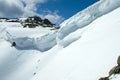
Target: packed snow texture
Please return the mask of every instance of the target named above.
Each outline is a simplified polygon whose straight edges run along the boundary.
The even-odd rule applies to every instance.
[[[97,80],[101,77],[108,76],[108,73],[110,69],[116,65],[117,65],[116,60],[117,58],[120,54],[120,32],[120,8],[117,8],[117,9],[108,14],[101,17],[97,19],[87,26],[86,25],[87,30],[85,30],[82,34],[76,34],[81,36],[82,37],[70,45],[65,48],[64,48],[59,52],[57,54],[44,69],[40,70],[33,78],[32,80],[37,80],[35,79],[44,80]],[[77,32],[82,31],[79,28]],[[119,76],[118,79],[116,80],[119,80]],[[72,35],[75,36],[77,35]],[[72,40],[72,37],[71,38]]]
[[[12,44],[14,41],[16,44],[16,48],[19,49],[23,49],[21,50],[25,49],[23,50],[30,49],[34,49],[42,51],[46,51],[50,49],[51,48],[56,45],[56,35],[57,31],[51,31],[50,28],[41,28],[43,27],[32,29],[26,28],[22,28],[22,26],[18,23],[13,23],[5,22],[7,23],[3,22],[1,23],[0,24],[1,28],[0,29],[0,34],[1,32],[0,37],[2,39],[4,39],[8,41]],[[3,27],[5,26],[10,26],[8,27]]]
[[[120,54],[120,4],[120,0],[100,0],[102,1],[98,2],[67,20],[61,24],[62,28],[61,28],[58,33],[57,31],[52,31],[48,28],[36,28],[32,29],[26,28],[22,28],[20,24],[18,23],[11,23],[1,22],[0,25],[0,80],[97,80],[101,77],[106,76],[108,76],[108,73],[111,68],[117,64],[115,63],[117,58]],[[110,77],[111,80],[118,80],[120,79],[119,75],[115,75]],[[17,46],[15,47],[11,47],[12,42],[16,41]]]
[[[58,31],[54,30],[49,30],[52,28],[45,28],[41,27],[37,28],[23,28],[20,23],[12,22],[0,22],[0,80],[29,80],[35,73],[39,67],[37,69],[37,65],[38,65],[40,61],[42,61],[41,57],[42,57],[44,61],[44,56],[41,55],[43,54],[39,54],[43,51],[45,51],[49,49],[55,45],[56,43],[55,39],[56,33]],[[14,42],[16,43],[16,47],[12,47],[12,42]],[[24,78],[23,75],[26,75]],[[44,65],[45,64],[41,65],[44,66]]]
[[[42,51],[42,52],[45,51],[49,50],[51,48],[56,45],[56,32],[53,33],[44,35],[45,36],[41,36],[36,38],[22,37],[18,38],[17,37],[13,37],[9,34],[6,35],[8,35],[7,38],[8,38],[7,41],[8,41],[12,44],[14,41],[16,44],[16,48],[18,49],[25,50],[30,49],[34,49]]]
[[[63,22],[61,25],[62,28],[59,30],[57,38],[58,39],[58,43],[62,45],[62,43],[63,45],[65,41],[66,43],[66,39],[64,42],[65,37],[68,37],[70,34],[71,33],[77,30],[86,26],[96,19],[103,15],[106,15],[104,14],[108,13],[113,10],[119,7],[120,5],[120,0],[100,0],[100,1],[91,6],[80,12],[75,15],[69,19]],[[69,38],[68,41],[70,40]]]

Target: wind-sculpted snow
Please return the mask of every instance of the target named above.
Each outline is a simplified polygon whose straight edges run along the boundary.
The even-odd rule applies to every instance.
[[[15,23],[9,24],[11,23],[0,23],[0,80],[97,80],[102,76],[107,76],[109,71],[116,63],[115,64],[116,59],[120,54],[120,8],[118,8],[120,3],[120,0],[101,0],[101,1],[88,8],[74,16],[60,25],[63,27],[59,30],[59,32],[45,28],[33,28],[35,29],[24,28],[17,26],[18,25],[12,27],[11,25]],[[119,75],[114,75],[110,76],[110,80],[120,80],[120,75],[118,74]],[[11,47],[11,46],[14,41],[17,45],[15,47]],[[57,46],[57,42],[61,44]],[[109,12],[111,11],[109,10],[115,10],[113,11]]]
[[[31,29],[29,28],[23,28],[19,26],[21,25],[17,23],[7,22],[1,22],[0,25],[0,39],[5,40],[11,43],[11,46],[14,41],[16,44],[16,48],[22,50],[26,50],[30,49],[28,50],[32,49],[39,50],[43,52],[44,51],[46,51],[53,47],[55,44],[56,46],[56,36],[57,30],[52,30],[54,31],[49,30],[52,28],[41,28],[43,27]]]
[[[9,34],[8,32],[7,35],[7,41],[8,41],[12,44],[14,41],[16,44],[16,48],[19,49],[23,50],[28,49],[34,49],[39,50],[43,52],[48,50],[54,46],[55,44],[56,46],[56,32],[52,32],[54,33],[44,35],[41,37],[34,38],[24,37],[20,37],[18,38]]]
[[[56,41],[56,33],[58,32],[53,32],[55,33],[45,35],[45,36],[38,38],[35,39],[34,44],[35,48],[41,51],[46,51],[55,46],[57,42]]]
[[[108,76],[108,71],[116,65],[116,60],[117,58],[120,54],[120,7],[109,13],[95,20],[90,24],[82,29],[78,29],[77,31],[73,32],[64,38],[64,43],[62,43],[63,46],[67,44],[68,45],[69,40],[75,39],[76,37],[76,36],[81,38],[74,42],[70,45],[64,48],[57,53],[55,52],[56,53],[55,57],[51,59],[51,60],[47,65],[47,66],[40,70],[31,80],[72,80],[99,80],[99,78],[106,76]],[[112,75],[110,80],[120,80],[120,76],[116,76]],[[108,80],[106,79],[100,79],[103,80]]]
[[[82,11],[76,14],[76,15],[65,21],[61,24],[61,28],[58,33],[57,40],[58,38],[58,43],[63,43],[63,41],[62,41],[67,35],[67,38],[69,34],[79,29],[81,29],[86,26],[99,17],[106,14],[115,9],[119,7],[120,7],[120,0],[102,0],[98,2]],[[68,40],[69,42],[69,39]]]

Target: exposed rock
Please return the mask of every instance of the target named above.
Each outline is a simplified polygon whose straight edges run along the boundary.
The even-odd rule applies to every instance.
[[[38,16],[33,16],[35,21],[43,22],[42,21],[42,19]]]
[[[109,77],[114,74],[120,74],[120,55],[117,60],[117,66],[113,67],[109,72],[109,76],[107,77],[100,78],[99,80],[109,80]]]
[[[30,16],[32,17],[24,18],[25,19],[13,18],[9,19],[7,18],[0,18],[0,22],[17,22],[21,23],[21,25],[25,28],[26,27],[33,28],[42,26],[43,27],[50,27],[52,31],[53,30],[59,29],[59,27],[58,27],[47,19],[45,18],[46,19],[42,19],[38,16]]]
[[[117,63],[120,67],[120,55],[117,60]]]
[[[44,24],[52,25],[52,24],[49,20],[45,18],[43,21]]]
[[[120,74],[120,66],[116,66],[112,68],[109,72],[109,76],[111,76],[113,74]]]
[[[35,73],[32,74],[35,75],[36,75],[36,71]]]
[[[109,72],[109,76],[111,76],[113,74],[120,74],[120,55],[117,60],[117,66],[113,67]]]
[[[109,78],[107,77],[102,77],[98,80],[109,80]]]
[[[3,22],[9,20],[8,18],[0,18],[0,22]]]
[[[0,18],[1,19],[10,20],[7,18]]]
[[[22,27],[25,27],[34,28],[38,26],[48,27],[52,27],[53,29],[53,26],[56,30],[58,28],[55,28],[55,24],[53,24],[47,19],[42,20],[39,16],[32,16],[34,17],[29,17],[25,20],[20,23],[24,26]]]
[[[12,46],[16,46],[16,43],[14,41],[11,46],[14,47]]]

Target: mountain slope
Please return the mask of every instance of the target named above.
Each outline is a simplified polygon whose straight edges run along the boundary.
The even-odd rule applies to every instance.
[[[45,68],[41,70],[34,76],[32,80],[37,80],[35,79],[42,80],[97,80],[102,76],[108,76],[108,71],[117,63],[115,63],[117,58],[120,53],[120,31],[120,16],[119,11],[120,13],[120,8],[117,9],[97,19],[87,26],[87,30],[86,30],[81,34],[76,34],[81,36],[81,38],[67,47],[62,49],[61,51],[57,53],[57,54],[49,63]],[[77,32],[81,31],[81,29],[78,29]],[[75,36],[77,35],[72,35]],[[71,38],[72,40],[72,37]]]
[[[63,40],[71,34],[69,33],[71,33],[88,25],[96,19],[106,14],[119,7],[120,5],[120,0],[115,0],[117,1],[111,0],[101,0],[91,6],[82,11],[79,12],[75,15],[69,19],[63,22],[61,25],[62,28],[59,30],[57,38],[58,39],[58,43],[62,45],[67,40]]]
[[[0,80],[29,80],[38,69],[37,68],[37,67],[39,64],[41,56],[44,60],[44,55],[40,54],[43,53],[39,50],[40,49],[45,50],[43,49],[47,49],[52,46],[51,45],[47,46],[45,44],[50,44],[52,44],[48,41],[55,37],[50,37],[53,35],[55,35],[56,30],[49,30],[52,28],[45,28],[41,27],[37,28],[23,28],[21,24],[16,22],[0,22]],[[14,41],[16,44],[16,46],[14,47],[11,46]],[[33,47],[33,43],[32,45],[33,42],[35,46],[34,47],[39,49],[35,49]],[[38,44],[42,44],[43,46],[42,46]],[[27,75],[24,77],[22,76]],[[44,46],[43,43],[45,43]],[[55,45],[54,41],[53,42]],[[50,34],[51,36],[49,36]],[[43,64],[42,66],[44,66]]]
[[[120,53],[120,35],[119,37],[120,31],[120,0],[101,0],[101,1],[86,9],[71,18],[67,20],[61,24],[62,28],[57,32],[58,31],[52,31],[48,28],[36,28],[32,29],[26,28],[22,28],[20,24],[16,23],[8,23],[4,22],[0,23],[0,57],[0,80],[96,80],[103,76],[108,76],[108,72],[116,63],[115,64],[117,58]],[[110,76],[113,78],[110,80],[119,80],[119,75],[114,75],[116,76]],[[17,46],[11,48],[11,44],[15,41]]]

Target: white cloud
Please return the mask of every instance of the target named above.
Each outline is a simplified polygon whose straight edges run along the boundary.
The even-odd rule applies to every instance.
[[[58,15],[57,12],[57,11],[52,12],[50,11],[49,10],[44,12],[43,10],[43,12],[39,14],[37,13],[37,9],[36,4],[41,3],[41,4],[47,2],[47,0],[0,0],[0,17],[25,17],[37,15],[43,18],[47,18],[51,21],[56,24],[57,22],[57,24],[62,23],[60,22],[64,20],[64,18],[63,17]]]
[[[24,7],[22,3],[18,0],[14,1],[15,0],[0,0],[0,17],[11,17],[11,16],[15,17],[19,16],[24,13]]]
[[[36,10],[37,10],[36,5],[36,3],[43,3],[47,0],[0,0],[0,17],[15,17],[30,16],[37,15]]]
[[[43,3],[47,1],[45,0],[19,0],[25,4],[24,9],[24,14],[21,16],[23,17],[36,15],[40,15],[35,12],[37,11],[36,4],[39,3]]]
[[[30,4],[33,3],[31,4],[36,3],[43,3],[47,0],[19,0],[25,2],[26,4]]]
[[[56,24],[60,24],[64,19],[63,17],[58,15],[56,11],[55,12],[51,13],[53,12],[50,12],[43,17],[46,18],[50,20],[52,22]]]

